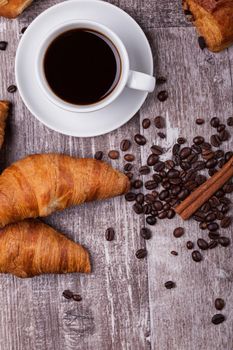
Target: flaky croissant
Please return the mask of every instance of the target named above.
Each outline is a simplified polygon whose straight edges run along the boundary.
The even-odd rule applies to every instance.
[[[0,16],[1,16],[9,18],[14,18],[16,17],[23,12],[23,10],[31,4],[32,0],[0,0]]]
[[[6,121],[8,114],[9,110],[10,102],[6,101],[2,100],[4,101],[0,101],[0,147],[1,149],[4,140],[5,130]]]
[[[91,159],[79,159],[64,155],[56,154],[40,154],[36,155],[32,155],[18,161],[5,170],[0,177],[0,228],[8,224],[22,220],[26,218],[34,218],[40,216],[46,216],[57,210],[61,210],[68,207],[90,201],[104,199],[125,193],[129,188],[129,181],[127,177],[104,162]]]
[[[190,11],[194,18],[194,23],[200,35],[204,37],[206,43],[208,48],[212,51],[217,52],[222,50],[230,46],[233,42],[233,0],[183,0],[183,6],[184,10]]]
[[[37,220],[26,220],[19,223],[9,225],[0,230],[0,273],[9,273],[22,278],[31,277],[42,274],[55,273],[71,273],[76,272],[89,273],[91,270],[89,255],[85,248],[62,235],[47,225]]]

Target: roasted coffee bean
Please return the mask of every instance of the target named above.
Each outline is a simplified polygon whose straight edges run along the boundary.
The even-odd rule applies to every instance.
[[[150,166],[151,166],[155,165],[158,161],[159,160],[159,156],[153,153],[152,154],[151,153],[147,159],[147,165]]]
[[[196,120],[196,124],[199,125],[205,124],[204,123],[204,119],[200,118],[197,118]]]
[[[177,143],[181,145],[185,143],[186,141],[187,140],[183,137],[179,137],[177,140]]]
[[[205,219],[206,222],[212,222],[216,220],[216,214],[213,212],[212,212],[208,214]]]
[[[218,161],[216,159],[212,158],[208,160],[205,165],[207,169],[210,169],[215,167],[218,163]]]
[[[209,249],[213,249],[218,246],[218,242],[215,240],[213,240],[209,242],[208,247]]]
[[[221,298],[217,298],[216,300],[215,298],[215,302],[214,305],[215,303],[215,308],[218,310],[222,310],[223,309],[225,305],[225,301]]]
[[[143,207],[143,213],[146,214],[150,214],[152,209],[150,204],[145,204]]]
[[[222,220],[224,218],[224,214],[218,210],[217,209],[215,213],[216,215],[216,219],[218,220]]]
[[[175,169],[172,169],[168,171],[167,176],[169,179],[175,178],[179,177],[180,173],[179,171]]]
[[[202,157],[204,160],[208,160],[214,157],[215,155],[215,154],[212,150],[206,149],[202,149]]]
[[[174,161],[169,159],[170,160],[166,160],[165,163],[165,167],[170,170],[171,168],[172,170],[175,166],[175,165]]]
[[[139,145],[142,146],[146,144],[146,139],[143,135],[139,134],[136,134],[134,137],[135,142]]]
[[[167,211],[161,211],[158,215],[158,217],[159,219],[163,219],[167,217]]]
[[[223,204],[221,208],[221,212],[224,214],[226,214],[229,210],[230,209],[229,205],[225,204]]]
[[[220,158],[224,157],[224,151],[219,149],[220,150],[216,150],[214,154],[215,159],[216,158]]]
[[[146,257],[147,255],[147,250],[145,249],[141,249],[137,250],[136,254],[135,254],[138,259],[142,259]]]
[[[205,240],[201,238],[200,237],[197,241],[197,243],[198,247],[202,250],[206,250],[210,247],[209,246],[206,240]]]
[[[164,170],[165,168],[165,163],[161,161],[158,161],[154,166],[154,168],[153,166],[154,171],[159,172]]]
[[[228,205],[231,205],[231,200],[229,198],[225,197],[219,199],[220,203],[230,206]]]
[[[226,247],[230,245],[230,239],[227,237],[222,236],[218,238],[218,241],[221,246]]]
[[[195,181],[191,180],[189,181],[185,184],[185,186],[188,190],[193,191],[196,187],[197,189],[198,185]]]
[[[21,30],[21,34],[25,34],[23,33],[27,30],[27,26],[23,27]]]
[[[145,165],[146,166],[141,166],[139,169],[139,173],[142,175],[146,175],[150,173],[150,168],[149,167]]]
[[[220,135],[214,134],[212,136],[211,134],[210,141],[211,145],[215,147],[219,147],[221,144],[221,140],[219,136]]]
[[[218,163],[218,167],[221,168],[224,166],[225,162],[226,161],[222,158],[223,159],[220,159]]]
[[[72,298],[73,300],[78,302],[82,301],[82,299],[81,295],[77,294],[74,294]]]
[[[201,230],[206,230],[207,228],[207,222],[203,221],[201,222],[200,222],[199,226]]]
[[[232,193],[233,191],[233,184],[229,183],[226,183],[223,187],[223,191],[226,193]]]
[[[215,128],[217,128],[218,127],[220,123],[219,119],[220,118],[214,117],[210,120],[210,125]]]
[[[227,125],[229,126],[233,126],[233,117],[229,117],[227,120]]]
[[[167,100],[168,96],[168,92],[165,90],[161,90],[163,91],[160,91],[157,95],[158,100],[161,102],[163,102]]]
[[[213,169],[209,169],[208,172],[209,176],[213,176],[217,171],[216,169],[212,168]]]
[[[162,147],[161,147],[157,145],[152,145],[150,149],[151,149],[151,152],[157,155],[162,155],[163,154],[163,150]]]
[[[155,202],[155,198],[153,194],[149,194],[149,193],[145,195],[144,198],[145,202],[148,203],[154,203]]]
[[[208,202],[209,202],[211,208],[215,208],[219,206],[221,202],[220,201],[216,196],[212,196],[209,200]]]
[[[151,123],[150,119],[146,118],[145,119],[144,118],[142,122],[142,126],[144,129],[148,129],[150,127]]]
[[[155,182],[160,183],[162,181],[162,177],[158,174],[153,174],[153,178]]]
[[[154,123],[156,128],[161,129],[165,127],[165,121],[163,117],[159,116],[157,116],[156,118],[155,116]]]
[[[221,220],[220,224],[221,228],[226,228],[230,226],[232,222],[232,218],[228,216],[226,216]]]
[[[206,44],[205,40],[203,36],[199,36],[198,39],[198,43],[201,50],[203,50],[207,47]]]
[[[143,208],[141,204],[137,203],[136,202],[133,206],[133,209],[136,214],[140,214],[143,213]]]
[[[155,225],[157,221],[156,218],[157,217],[152,216],[148,216],[146,219],[147,224],[151,225]]]
[[[143,204],[144,202],[144,194],[142,193],[138,193],[136,196],[136,202],[140,204]]]
[[[180,165],[181,169],[185,170],[189,170],[191,168],[191,164],[190,163],[186,161],[182,161]]]
[[[185,159],[190,155],[192,151],[191,152],[191,148],[187,147],[184,147],[179,153],[179,154],[181,158],[181,159]]]
[[[225,316],[221,314],[215,314],[212,318],[212,320],[211,320],[213,324],[217,325],[225,321]]]
[[[130,201],[128,202],[132,201],[135,201],[136,199],[136,194],[132,192],[129,192],[125,194],[125,197],[126,201]]]
[[[166,289],[170,289],[175,288],[176,285],[175,284],[173,281],[167,281],[167,283],[166,281],[164,285]]]
[[[202,256],[200,252],[196,250],[192,252],[192,259],[196,262],[200,262],[202,260]]]
[[[209,236],[210,239],[214,240],[218,239],[220,235],[219,234],[218,232],[209,232],[208,236]]]
[[[95,159],[98,160],[102,160],[103,156],[103,152],[101,151],[97,151],[94,156]]]
[[[160,192],[159,197],[160,200],[163,200],[169,196],[169,191],[168,190],[164,190]]]
[[[71,299],[73,296],[73,292],[72,292],[69,290],[64,290],[62,294],[64,298],[65,297],[67,299]]]
[[[10,85],[7,89],[8,92],[11,93],[15,93],[17,91],[17,87],[14,85]]]
[[[133,162],[135,160],[135,156],[132,154],[126,154],[125,153],[124,158],[127,162]]]
[[[156,190],[152,190],[151,193],[155,198],[157,198],[159,194]]]
[[[165,139],[166,138],[166,134],[162,132],[158,132],[157,134],[161,139]]]
[[[133,166],[132,164],[128,163],[127,162],[124,166],[124,171],[128,171],[127,172],[131,170],[132,170]]]
[[[207,203],[204,203],[200,209],[202,211],[207,214],[210,210],[211,208],[209,202],[205,202]]]
[[[224,196],[225,194],[223,190],[221,189],[219,190],[216,192],[215,191],[215,196],[218,198],[220,198]]]
[[[0,41],[0,50],[5,51],[7,47],[8,43],[5,41]]]
[[[205,165],[206,165],[205,161],[197,161],[193,164],[193,168],[195,171],[199,171],[205,169]]]
[[[120,148],[123,152],[128,151],[131,146],[131,141],[127,139],[123,139],[125,140],[122,140],[120,144]]]
[[[161,76],[157,78],[156,79],[156,83],[157,85],[161,85],[167,82],[167,78],[163,77],[165,76]]]
[[[133,173],[131,172],[126,172],[125,174],[129,179],[130,181],[133,177]]]
[[[171,210],[168,210],[167,214],[167,218],[170,219],[172,219],[176,214],[174,210],[173,209],[169,209]]]
[[[210,143],[206,142],[204,142],[201,144],[201,148],[204,149],[212,150],[211,149],[212,147]]]
[[[202,148],[200,146],[193,144],[191,147],[191,148],[195,153],[200,154],[202,152]]]
[[[198,159],[198,155],[195,153],[191,153],[186,159],[186,161],[191,163],[191,164],[195,163]]]
[[[195,138],[194,136],[193,143],[196,145],[200,145],[204,142],[204,138],[201,136],[196,136]]]
[[[165,171],[163,170],[159,172],[159,176],[164,180],[166,178],[167,180],[167,175]],[[165,163],[164,164],[165,166]]]
[[[224,124],[220,124],[217,128],[217,131],[220,133],[225,130],[226,126]]]
[[[119,152],[116,150],[111,150],[110,152],[109,150],[108,156],[109,158],[114,160],[119,158]]]
[[[176,196],[180,193],[181,189],[181,186],[177,185],[173,187],[170,192],[171,192],[172,195]]]
[[[218,223],[214,222],[210,222],[212,223],[207,224],[207,227],[209,231],[213,232],[218,230],[219,228],[219,227]]]
[[[176,251],[171,251],[170,253],[175,256],[178,256],[178,252]]]
[[[228,159],[229,161],[232,156],[233,156],[233,152],[229,151],[227,153],[226,151],[225,157],[226,158],[224,158],[227,163]],[[223,150],[222,152],[224,153]]]
[[[169,210],[171,207],[169,203],[167,203],[163,205],[163,210]]]
[[[167,190],[170,189],[171,185],[169,181],[167,179],[163,179],[162,183],[162,187]]]
[[[144,227],[142,229],[141,227],[140,233],[141,237],[145,239],[146,240],[147,240],[151,238],[151,232],[148,228]]]
[[[114,239],[115,233],[114,229],[111,227],[107,228],[107,229],[105,233],[105,237],[107,241],[112,241]]]
[[[227,141],[230,137],[230,135],[228,131],[226,130],[224,130],[219,133],[219,137],[221,141]]]
[[[161,201],[155,201],[153,204],[153,208],[158,211],[161,211],[163,209],[163,205]]]
[[[182,200],[186,198],[189,194],[190,193],[189,190],[185,189],[181,190],[181,191],[177,196],[178,199]]]
[[[182,236],[183,236],[184,232],[184,228],[180,227],[178,227],[174,229],[173,233],[174,237],[178,238]]]
[[[196,176],[195,180],[198,184],[199,185],[200,185],[206,181],[207,180],[206,176],[205,176],[201,174],[200,174]]]
[[[142,187],[143,186],[143,182],[140,180],[138,179],[134,181],[132,185],[135,189],[138,189]]]
[[[149,180],[145,182],[145,187],[147,190],[151,190],[156,188],[157,186],[158,188],[158,184],[153,180]]]
[[[193,249],[194,245],[193,242],[189,241],[187,241],[186,245],[187,249],[191,249],[189,250]]]
[[[172,149],[172,151],[173,155],[177,155],[179,152],[180,148],[180,144],[176,143],[176,145],[175,143]]]

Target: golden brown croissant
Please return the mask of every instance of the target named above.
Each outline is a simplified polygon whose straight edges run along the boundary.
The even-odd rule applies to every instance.
[[[204,37],[206,43],[208,48],[212,51],[216,52],[220,51],[229,46],[233,43],[233,0],[183,0],[183,6],[184,10],[190,11],[194,18],[194,23],[200,35]]]
[[[4,139],[5,131],[5,127],[6,121],[8,114],[10,103],[7,101],[0,101],[0,147],[1,149]]]
[[[36,155],[32,155],[18,161],[5,170],[0,177],[0,228],[10,223],[19,221],[28,218],[34,218],[40,216],[46,216],[57,210],[61,210],[68,207],[89,201],[103,199],[126,193],[129,188],[129,181],[127,177],[104,162],[91,159],[79,159],[64,155],[56,154],[40,154]]]
[[[62,235],[47,225],[39,221],[33,220],[28,220],[18,223],[9,225],[0,230],[0,273],[9,273],[21,278],[31,277],[42,274],[53,273],[71,273],[76,272],[89,273],[91,269],[90,265],[89,254],[85,248]]]
[[[24,9],[29,6],[32,1],[33,0],[0,0],[0,16],[1,16],[9,18],[14,18],[16,17],[23,12]]]

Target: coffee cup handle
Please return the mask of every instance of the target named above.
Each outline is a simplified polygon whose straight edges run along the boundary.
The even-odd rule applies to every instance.
[[[127,87],[134,89],[148,92],[152,92],[154,90],[155,86],[155,77],[152,76],[147,74],[135,71],[131,71],[130,69],[127,83]]]

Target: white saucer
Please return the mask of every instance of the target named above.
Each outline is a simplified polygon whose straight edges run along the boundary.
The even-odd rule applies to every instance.
[[[151,50],[146,37],[139,25],[126,13],[117,7],[106,2],[95,0],[70,0],[56,5],[43,12],[28,27],[21,40],[17,50],[15,66],[16,78],[16,82],[21,96],[27,107],[33,115],[45,125],[54,130],[67,135],[83,137],[88,137],[100,135],[111,131],[119,127],[128,121],[140,108],[147,96],[147,92],[142,92],[126,88],[120,96],[110,105],[98,111],[87,113],[75,113],[63,110],[53,104],[47,99],[37,83],[35,72],[35,61],[39,43],[50,29],[58,24],[71,19],[87,19],[102,23],[114,31],[121,38],[127,49],[129,56],[131,69],[153,75],[153,62]]]

